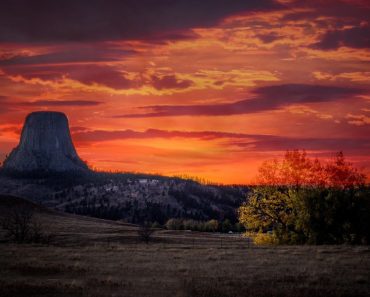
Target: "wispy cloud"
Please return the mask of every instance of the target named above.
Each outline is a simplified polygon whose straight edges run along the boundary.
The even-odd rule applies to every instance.
[[[62,107],[92,107],[104,104],[104,102],[91,100],[69,100],[49,99],[39,100],[21,101],[17,100],[4,96],[0,96],[0,113],[7,113],[7,112],[23,110],[27,108]]]
[[[247,114],[279,109],[279,108],[295,104],[314,103],[327,102],[345,99],[350,99],[358,95],[365,93],[365,90],[357,88],[317,85],[295,84],[282,84],[284,85],[267,86],[254,89],[250,99],[243,100],[231,103],[206,105],[172,105],[152,106],[140,107],[143,113],[120,115],[114,116],[117,118],[136,118],[155,117],[178,116],[218,116]]]
[[[369,117],[365,115],[361,115],[347,114],[346,116],[346,120],[347,118],[349,124],[353,125],[358,126],[370,125],[370,117]]]
[[[135,54],[134,50],[123,49],[102,44],[86,45],[80,44],[76,46],[59,46],[58,50],[52,49],[48,53],[36,54],[26,54],[26,53],[0,57],[0,66],[38,65],[49,65],[65,63],[75,63],[98,62],[110,62],[121,61],[126,57]]]
[[[239,133],[212,131],[177,131],[153,129],[149,129],[144,131],[124,130],[91,130],[80,127],[73,133],[74,140],[78,143],[93,143],[118,140],[135,139],[153,139],[157,138],[166,139],[181,138],[186,139],[188,138],[201,140],[199,141],[223,140],[220,145],[225,147],[225,149],[232,149],[236,147],[240,149],[251,151],[281,151],[293,149],[297,149],[339,151],[341,150],[350,151],[359,151],[366,152],[370,147],[370,139],[356,138],[315,138],[293,137],[272,135],[254,134]]]
[[[99,101],[81,100],[38,100],[34,101],[29,101],[19,102],[14,105],[21,106],[44,107],[48,107],[75,106],[82,107],[95,106],[103,104],[104,103]]]
[[[336,49],[340,47],[366,48],[370,48],[370,27],[368,23],[364,23],[363,25],[356,27],[342,29],[332,30],[327,31],[321,38],[321,40],[313,45],[313,47],[325,50],[329,50]]]

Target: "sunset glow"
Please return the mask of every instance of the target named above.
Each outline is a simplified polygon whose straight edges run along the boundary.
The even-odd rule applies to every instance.
[[[25,116],[35,110],[55,110],[64,112],[69,118],[72,136],[80,157],[97,169],[104,170],[155,173],[166,175],[188,175],[226,184],[251,182],[263,160],[281,156],[287,149],[306,149],[310,156],[327,159],[342,150],[348,159],[370,176],[370,19],[370,3],[365,0],[318,1],[231,1],[154,1],[113,1],[111,7],[103,1],[95,0],[89,4],[100,9],[85,11],[90,9],[72,1],[63,2],[64,7],[53,7],[53,0],[45,7],[17,10],[14,4],[5,4],[0,14],[0,162],[17,144]],[[18,20],[11,23],[9,13]]]

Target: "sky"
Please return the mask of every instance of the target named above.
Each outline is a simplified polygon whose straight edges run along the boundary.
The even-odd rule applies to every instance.
[[[80,157],[93,167],[100,170],[140,172],[168,175],[186,175],[224,184],[251,183],[263,160],[281,157],[287,149],[305,149],[310,156],[325,159],[331,158],[335,152],[342,151],[351,162],[370,176],[370,2],[366,0],[279,0],[128,0],[52,1],[3,0],[0,12],[0,162],[17,145],[25,116],[30,112],[41,110],[62,111],[68,116],[73,140]]]

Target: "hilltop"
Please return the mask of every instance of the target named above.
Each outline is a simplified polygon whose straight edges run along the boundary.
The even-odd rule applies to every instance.
[[[236,211],[245,199],[248,188],[243,186],[203,185],[197,181],[153,175],[145,175],[141,174],[92,172],[81,174],[74,172],[48,174],[44,176],[33,173],[29,175],[9,175],[3,172],[0,176],[0,194],[9,194],[24,197],[36,202],[60,211],[86,215],[107,219],[122,220],[132,223],[139,223],[145,221],[164,223],[171,218],[184,218],[198,220],[205,220],[216,219],[221,221],[227,219],[233,223],[237,222]]]

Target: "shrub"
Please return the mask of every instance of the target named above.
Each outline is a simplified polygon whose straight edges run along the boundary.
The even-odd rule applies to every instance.
[[[0,223],[1,227],[5,230],[5,237],[12,241],[16,243],[44,243],[49,244],[54,236],[50,234],[45,233],[44,228],[41,222],[37,219],[33,210],[29,208],[21,206],[18,206],[8,211],[6,215],[1,218]]]
[[[183,229],[183,221],[180,219],[172,218],[174,219],[170,219],[166,222],[165,227],[166,225],[166,229],[171,230],[179,230]]]
[[[137,232],[140,240],[148,244],[151,239],[153,234],[155,231],[152,227],[150,223],[146,222],[139,227],[139,228]]]
[[[260,231],[258,232],[248,232],[247,231],[246,236],[251,238],[255,244],[260,245],[274,245],[278,243],[277,239],[276,238],[272,232],[264,232]]]

